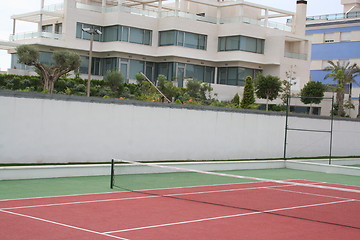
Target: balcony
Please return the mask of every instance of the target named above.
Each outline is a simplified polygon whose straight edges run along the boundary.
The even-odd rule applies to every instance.
[[[309,55],[302,53],[297,53],[289,52],[285,52],[284,55],[284,57],[298,59],[303,60],[307,60],[307,56]]]
[[[41,38],[56,39],[60,39],[62,38],[62,34],[51,33],[47,32],[27,32],[25,33],[20,33],[12,35],[10,35],[9,39],[10,41],[14,41],[30,39]]]
[[[263,21],[239,16],[240,17],[228,18],[222,18],[218,19],[213,17],[209,17],[178,11],[160,11],[162,12],[147,10],[143,10],[138,8],[119,6],[104,7],[85,4],[77,2],[76,4],[76,8],[85,10],[98,12],[102,13],[115,12],[124,12],[136,15],[139,15],[154,18],[177,17],[181,17],[209,23],[218,24],[216,23],[222,24],[238,22],[252,24],[260,26],[274,29],[278,29],[283,31],[292,32],[292,27],[285,24],[274,22],[268,21],[267,24]]]

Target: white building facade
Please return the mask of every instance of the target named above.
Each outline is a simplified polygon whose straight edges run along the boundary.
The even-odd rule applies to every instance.
[[[51,63],[51,52],[58,50],[73,50],[81,56],[82,62],[79,72],[86,75],[88,70],[90,35],[83,31],[84,27],[97,29],[103,34],[94,36],[92,66],[92,77],[101,79],[108,70],[119,70],[127,82],[134,80],[136,73],[142,72],[154,82],[159,74],[165,75],[179,87],[183,87],[188,77],[210,83],[219,100],[229,100],[237,93],[242,94],[246,76],[255,76],[258,72],[279,76],[282,80],[291,78],[296,83],[293,87],[293,91],[299,91],[309,79],[310,57],[311,43],[305,33],[306,5],[308,1],[296,1],[297,9],[295,13],[243,1],[223,0],[177,0],[173,1],[157,0],[64,0],[63,5],[43,6],[40,11],[13,16],[14,23],[13,32],[10,40],[19,44],[32,44],[41,50],[40,60],[45,63]],[[16,33],[16,26],[23,21],[38,23],[38,31],[30,33]],[[12,54],[12,71],[29,70],[26,66],[17,63],[17,56],[14,50],[9,50]],[[292,18],[291,24],[286,25],[272,21],[279,18]]]

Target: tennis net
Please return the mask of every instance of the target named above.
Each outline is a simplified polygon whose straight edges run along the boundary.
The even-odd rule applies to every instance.
[[[111,166],[111,180],[110,184],[111,188],[116,188],[141,194],[151,196],[164,197],[174,199],[218,206],[285,217],[294,218],[303,220],[352,228],[360,229],[360,226],[324,219],[315,218],[289,213],[285,213],[276,209],[268,209],[261,207],[261,204],[250,205],[241,200],[248,198],[247,191],[241,190],[253,190],[273,188],[282,189],[278,192],[285,191],[293,192],[301,196],[301,194],[336,198],[339,202],[356,201],[360,201],[360,188],[350,188],[339,185],[330,185],[300,181],[290,181],[269,179],[260,177],[245,176],[227,173],[223,171],[213,171],[201,170],[201,163],[194,169],[179,167],[175,164],[165,164],[141,162],[113,159]],[[227,192],[234,195],[230,198],[223,196],[209,196],[214,192]],[[195,186],[217,186],[214,188],[204,189],[200,187],[190,191],[185,187],[193,187]],[[177,188],[182,188],[182,191],[173,191]],[[297,187],[293,189],[287,189],[290,187]],[[266,201],[266,199],[260,199],[259,201]]]

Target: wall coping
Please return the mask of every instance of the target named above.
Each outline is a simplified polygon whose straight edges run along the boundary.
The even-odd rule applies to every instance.
[[[278,112],[246,109],[231,108],[219,107],[196,105],[177,104],[171,103],[149,102],[145,101],[131,100],[122,100],[114,98],[107,98],[78,96],[72,95],[54,94],[50,94],[35,92],[28,92],[5,90],[0,90],[0,96],[5,97],[25,98],[64,101],[78,102],[89,103],[110,104],[123,105],[130,105],[144,107],[164,108],[181,109],[201,111],[225,112],[236,113],[253,114],[275,116],[284,116],[287,114],[284,112]],[[289,116],[294,117],[317,119],[321,119],[330,120],[331,118],[327,116],[310,115],[290,113]],[[334,117],[334,120],[349,121],[360,122],[360,119],[338,117]]]

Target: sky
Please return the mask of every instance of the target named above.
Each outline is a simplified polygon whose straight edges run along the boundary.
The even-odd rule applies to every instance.
[[[40,10],[40,0],[0,0],[0,41],[7,41],[12,31],[13,23],[10,16],[15,15]],[[340,13],[344,10],[340,0],[308,0],[307,16],[311,16],[329,14]],[[296,8],[296,0],[247,0],[247,2],[252,2],[294,12]],[[10,67],[10,56],[5,50],[0,50],[0,71],[6,71],[6,69]],[[29,24],[22,22],[17,22],[16,29],[16,33],[36,31],[38,27],[34,24]],[[63,0],[45,0],[45,5],[49,5],[63,2]]]

